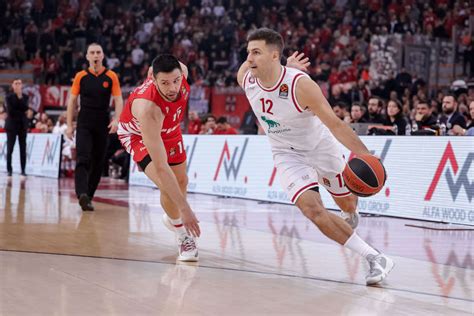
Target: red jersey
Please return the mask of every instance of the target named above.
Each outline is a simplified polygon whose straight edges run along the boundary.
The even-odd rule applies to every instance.
[[[160,108],[165,117],[164,118],[161,135],[164,140],[176,137],[177,135],[181,134],[180,124],[184,116],[190,93],[190,87],[183,75],[183,78],[179,96],[176,101],[170,102],[163,98],[158,91],[152,79],[148,79],[140,86],[134,89],[134,90],[130,95],[122,111],[119,122],[120,136],[127,132],[137,135],[141,135],[141,132],[138,120],[133,116],[131,108],[132,104],[135,99],[144,99],[152,101]]]
[[[161,135],[167,154],[169,164],[180,164],[186,160],[186,154],[184,148],[180,126],[180,124],[183,118],[190,93],[190,88],[185,78],[183,78],[178,99],[172,102],[165,100],[160,94],[154,84],[152,79],[148,79],[131,93],[124,107],[120,117],[117,134],[122,145],[132,157],[135,162],[140,162],[149,154],[147,148],[143,143],[140,125],[137,119],[133,116],[131,107],[134,100],[139,99],[144,99],[152,101],[159,107],[164,115],[163,125],[161,131]]]

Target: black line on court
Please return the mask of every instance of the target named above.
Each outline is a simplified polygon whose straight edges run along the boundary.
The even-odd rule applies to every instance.
[[[274,272],[266,272],[233,268],[221,267],[202,265],[198,263],[196,266],[200,268],[214,269],[248,273],[256,274],[271,275],[283,277],[303,279],[334,283],[350,285],[354,285],[360,287],[365,287],[378,288],[382,289],[428,296],[435,297],[439,297],[451,299],[468,302],[474,302],[474,300],[463,298],[436,294],[404,289],[381,286],[368,286],[364,284],[329,279],[318,277],[294,275]],[[58,253],[43,252],[37,251],[17,250],[1,249],[0,247],[0,252],[13,252],[37,254],[49,255],[64,256],[78,257],[113,260],[148,263],[154,263],[170,265],[176,265],[176,262],[157,261],[134,259],[111,257],[106,257],[76,254]]]

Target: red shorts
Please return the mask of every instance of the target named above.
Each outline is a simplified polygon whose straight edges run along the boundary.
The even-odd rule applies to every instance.
[[[181,164],[186,161],[186,154],[183,142],[182,134],[181,133],[171,138],[163,139],[164,144],[167,154],[167,159],[168,164],[173,165]],[[143,143],[142,136],[134,134],[129,134],[128,137],[121,137],[120,140],[123,146],[132,157],[133,161],[138,163],[142,161],[145,157],[149,155],[148,151],[146,147]]]

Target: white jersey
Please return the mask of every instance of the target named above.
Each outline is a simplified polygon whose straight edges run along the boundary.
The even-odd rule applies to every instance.
[[[322,139],[330,138],[335,139],[329,130],[313,112],[300,106],[296,100],[295,89],[297,81],[301,78],[309,76],[303,72],[293,68],[288,68],[283,66],[280,77],[274,86],[268,89],[262,86],[258,80],[249,71],[245,74],[242,86],[244,90],[252,108],[265,132],[269,138],[272,148],[277,149],[312,150],[319,144]]]

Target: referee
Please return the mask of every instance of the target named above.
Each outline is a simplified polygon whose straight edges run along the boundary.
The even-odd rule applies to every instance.
[[[102,47],[96,43],[88,45],[86,57],[89,63],[89,69],[78,72],[75,76],[67,106],[67,135],[71,140],[74,134],[73,119],[77,104],[78,95],[80,98],[80,109],[77,120],[76,145],[75,191],[83,211],[93,211],[92,199],[100,181],[107,145],[108,133],[116,133],[118,122],[123,106],[123,102],[120,85],[116,73],[103,66],[104,55]],[[115,103],[115,117],[110,123],[110,99],[112,95]]]

